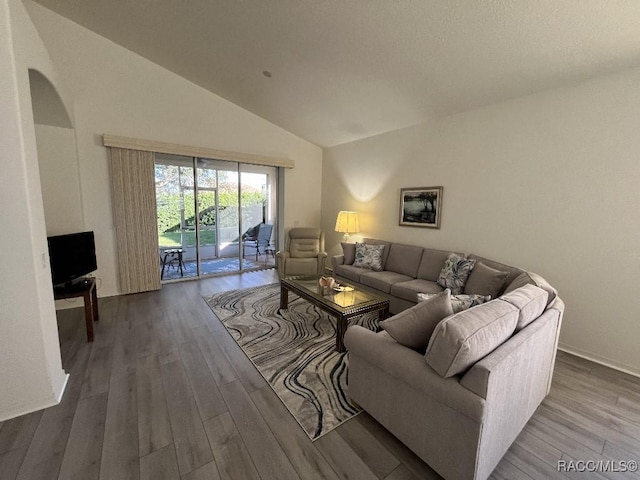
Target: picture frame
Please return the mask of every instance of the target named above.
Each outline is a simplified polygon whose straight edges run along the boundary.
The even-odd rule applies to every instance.
[[[440,229],[443,192],[443,186],[437,186],[435,187],[423,187],[401,188],[400,197],[399,226],[405,226],[433,228]]]

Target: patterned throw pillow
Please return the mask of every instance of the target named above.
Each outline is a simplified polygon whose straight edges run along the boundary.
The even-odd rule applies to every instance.
[[[454,314],[459,312],[481,304],[491,300],[491,296],[487,295],[467,294],[461,294],[457,295],[451,295],[451,303]],[[419,293],[417,295],[418,302],[428,300],[439,294]]]
[[[454,253],[451,253],[447,258],[438,278],[437,284],[444,288],[449,288],[454,296],[463,293],[466,282],[474,267],[476,261],[473,259],[465,259]]]
[[[356,267],[370,269],[376,271],[382,271],[383,269],[382,261],[385,245],[375,245],[360,243],[356,243],[355,252],[355,260],[352,266]]]

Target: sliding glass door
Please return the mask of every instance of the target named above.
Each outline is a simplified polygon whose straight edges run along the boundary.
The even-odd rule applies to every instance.
[[[156,154],[156,189],[161,277],[165,281],[271,267],[275,266],[276,198],[277,170],[273,167],[254,166],[225,161],[161,154]],[[259,230],[262,238],[256,236]]]

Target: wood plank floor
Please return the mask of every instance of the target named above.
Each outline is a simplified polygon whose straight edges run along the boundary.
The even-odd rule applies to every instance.
[[[61,405],[0,423],[0,480],[26,479],[143,480],[268,479],[375,479],[398,480],[441,478],[368,415],[363,413],[312,443],[205,304],[201,295],[277,282],[274,270],[165,285],[161,291],[100,299],[100,321],[95,328],[95,343],[86,343],[82,308],[57,312],[64,368],[72,375]],[[558,471],[558,463],[582,460],[640,461],[640,379],[559,352],[552,390],[491,476],[495,479],[582,478],[640,478],[638,473]]]

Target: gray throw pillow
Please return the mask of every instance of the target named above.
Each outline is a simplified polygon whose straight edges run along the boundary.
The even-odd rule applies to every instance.
[[[437,280],[437,284],[444,288],[449,288],[454,295],[461,294],[463,291],[468,278],[475,265],[475,260],[471,259],[466,259],[454,253],[448,254],[448,256]]]
[[[355,259],[353,265],[355,267],[370,269],[376,271],[383,271],[383,256],[386,245],[373,245],[362,243],[355,243]]]
[[[532,284],[527,284],[500,297],[499,300],[509,303],[519,309],[519,316],[516,331],[519,331],[535,320],[543,313],[547,306],[548,296],[548,292]]]
[[[352,243],[340,242],[343,250],[344,261],[344,265],[353,265],[355,258],[355,252],[356,244]]]
[[[490,301],[491,297],[489,296],[473,294],[462,294],[458,295],[451,295],[451,302],[454,314],[481,304]],[[426,301],[439,294],[427,293],[418,293],[417,298],[418,302]]]
[[[515,330],[519,314],[518,308],[506,302],[494,300],[471,309],[460,312],[442,320],[436,327],[429,342],[425,357],[426,362],[441,376],[447,378],[463,372],[497,348],[509,338]]]
[[[438,323],[444,318],[453,314],[450,298],[450,291],[447,289],[442,292],[437,294],[428,300],[421,302],[414,306],[386,320],[380,322],[380,326],[395,340],[399,343],[407,347],[421,352],[425,351],[431,336]]]
[[[509,272],[500,271],[487,266],[480,262],[476,262],[464,288],[464,292],[468,294],[487,295],[496,298],[502,290],[505,280],[509,276]]]
[[[516,277],[507,287],[503,293],[505,294],[515,290],[527,284],[532,284],[548,292],[548,299],[547,304],[549,305],[554,301],[557,296],[557,291],[542,277],[532,272],[524,272]]]

